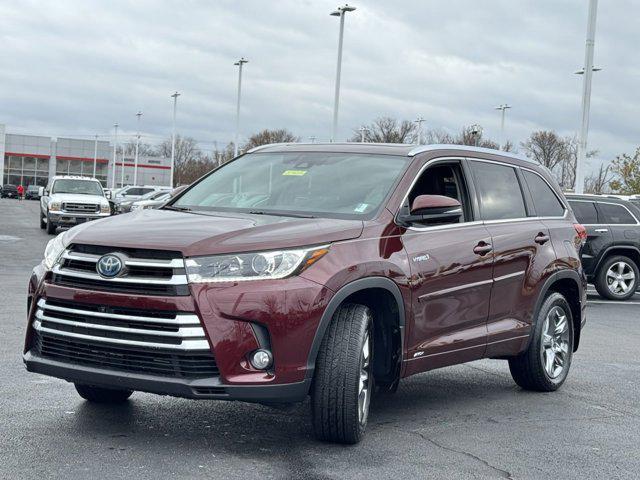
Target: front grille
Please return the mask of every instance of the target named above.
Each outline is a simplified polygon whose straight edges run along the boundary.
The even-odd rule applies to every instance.
[[[35,332],[33,347],[38,355],[62,362],[137,373],[184,378],[201,378],[217,376],[219,372],[198,317],[194,314],[173,312],[132,309],[121,307],[108,307],[49,299],[39,299],[33,324]]]
[[[79,213],[90,214],[99,213],[100,209],[100,204],[85,204],[68,202],[64,202],[62,206],[63,211],[70,213]]]
[[[138,249],[130,249],[104,246],[84,245],[73,245],[63,253],[59,262],[53,269],[52,283],[63,286],[120,293],[126,293],[144,295],[185,296],[189,294],[183,258],[178,252]],[[97,270],[97,265],[102,255],[110,253],[118,254],[124,261],[124,268],[120,274],[113,278],[107,278],[100,275]]]

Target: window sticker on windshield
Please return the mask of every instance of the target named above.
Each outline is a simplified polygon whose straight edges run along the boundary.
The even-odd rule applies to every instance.
[[[308,172],[305,170],[287,170],[282,173],[283,176],[303,176]]]
[[[361,203],[353,210],[358,213],[363,213],[369,206],[369,204],[365,203]]]

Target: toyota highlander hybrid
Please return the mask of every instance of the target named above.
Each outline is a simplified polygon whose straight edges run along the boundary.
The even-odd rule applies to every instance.
[[[278,405],[310,398],[313,428],[318,439],[347,443],[360,441],[366,426],[373,391],[394,392],[402,378],[437,368],[484,358],[507,360],[515,383],[524,389],[544,392],[558,389],[565,382],[585,321],[585,277],[579,258],[586,235],[549,172],[536,164],[507,153],[470,147],[369,144],[284,144],[259,147],[209,173],[158,210],[144,210],[80,225],[52,239],[28,284],[29,309],[24,358],[27,370],[66,379],[89,402],[124,403],[134,390],[197,399],[238,400]]]

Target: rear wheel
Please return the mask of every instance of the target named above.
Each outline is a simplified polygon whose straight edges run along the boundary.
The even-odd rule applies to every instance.
[[[557,390],[565,381],[571,364],[574,338],[572,313],[569,304],[562,294],[554,292],[546,297],[536,318],[529,347],[524,353],[509,360],[509,368],[515,382],[523,389],[548,392]]]
[[[133,391],[129,390],[111,389],[76,383],[75,387],[79,395],[87,401],[97,403],[120,403],[124,402],[132,395]]]
[[[638,287],[638,282],[640,279],[640,273],[637,265],[633,260],[625,256],[614,256],[605,260],[599,269],[596,277],[595,286],[600,296],[613,300],[626,300],[634,295]]]
[[[358,304],[347,304],[340,307],[333,317],[322,342],[316,363],[315,377],[311,400],[313,424],[315,435],[320,440],[351,444],[359,442],[364,433],[368,419],[370,400],[373,389],[372,362],[373,344],[373,328],[371,311],[365,306]]]

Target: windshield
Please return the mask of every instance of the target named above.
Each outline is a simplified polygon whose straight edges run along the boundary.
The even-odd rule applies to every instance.
[[[372,218],[407,165],[409,158],[400,156],[338,153],[306,153],[261,153],[245,155],[213,172],[179,198],[172,206],[196,210],[213,210],[273,214],[300,214],[340,218]]]
[[[54,182],[51,194],[74,194],[95,195],[104,196],[99,182],[73,179],[59,179]]]

